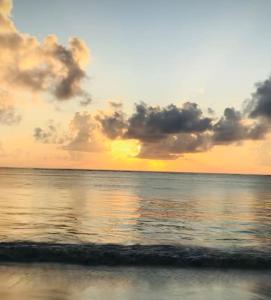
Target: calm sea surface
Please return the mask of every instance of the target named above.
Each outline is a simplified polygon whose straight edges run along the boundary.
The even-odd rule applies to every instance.
[[[81,243],[85,242],[129,244],[184,244],[213,247],[226,249],[234,247],[244,247],[267,248],[271,247],[271,176],[216,175],[151,173],[131,172],[110,172],[65,170],[0,169],[0,241],[20,241],[25,240],[39,242]]]

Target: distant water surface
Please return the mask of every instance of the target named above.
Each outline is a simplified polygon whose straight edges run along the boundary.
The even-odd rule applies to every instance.
[[[84,243],[151,244],[174,244],[205,246],[226,249],[236,247],[252,247],[262,249],[271,247],[271,176],[224,175],[155,173],[61,170],[6,169],[1,168],[0,173],[0,241],[20,241],[24,240],[40,242]]]

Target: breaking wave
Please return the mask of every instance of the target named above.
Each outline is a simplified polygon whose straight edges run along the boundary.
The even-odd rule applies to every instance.
[[[0,245],[0,261],[5,262],[33,262],[62,263],[99,266],[97,265],[110,266],[156,266],[189,267],[222,268],[259,269],[271,269],[271,254],[270,250],[241,249],[224,250],[200,247],[193,247],[174,245],[131,245],[109,244],[68,244],[25,242],[2,242]]]

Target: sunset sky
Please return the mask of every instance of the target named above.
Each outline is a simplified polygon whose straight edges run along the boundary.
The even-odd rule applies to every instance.
[[[204,172],[249,173],[271,174],[271,70],[270,57],[271,49],[270,18],[271,4],[269,0],[200,1],[120,0],[56,0],[0,0],[0,167],[33,167],[140,170]]]

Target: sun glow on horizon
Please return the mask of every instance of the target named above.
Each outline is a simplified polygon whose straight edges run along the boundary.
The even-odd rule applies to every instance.
[[[138,141],[134,140],[116,140],[111,143],[111,151],[114,157],[121,158],[134,158],[139,154],[140,150],[140,145]]]

